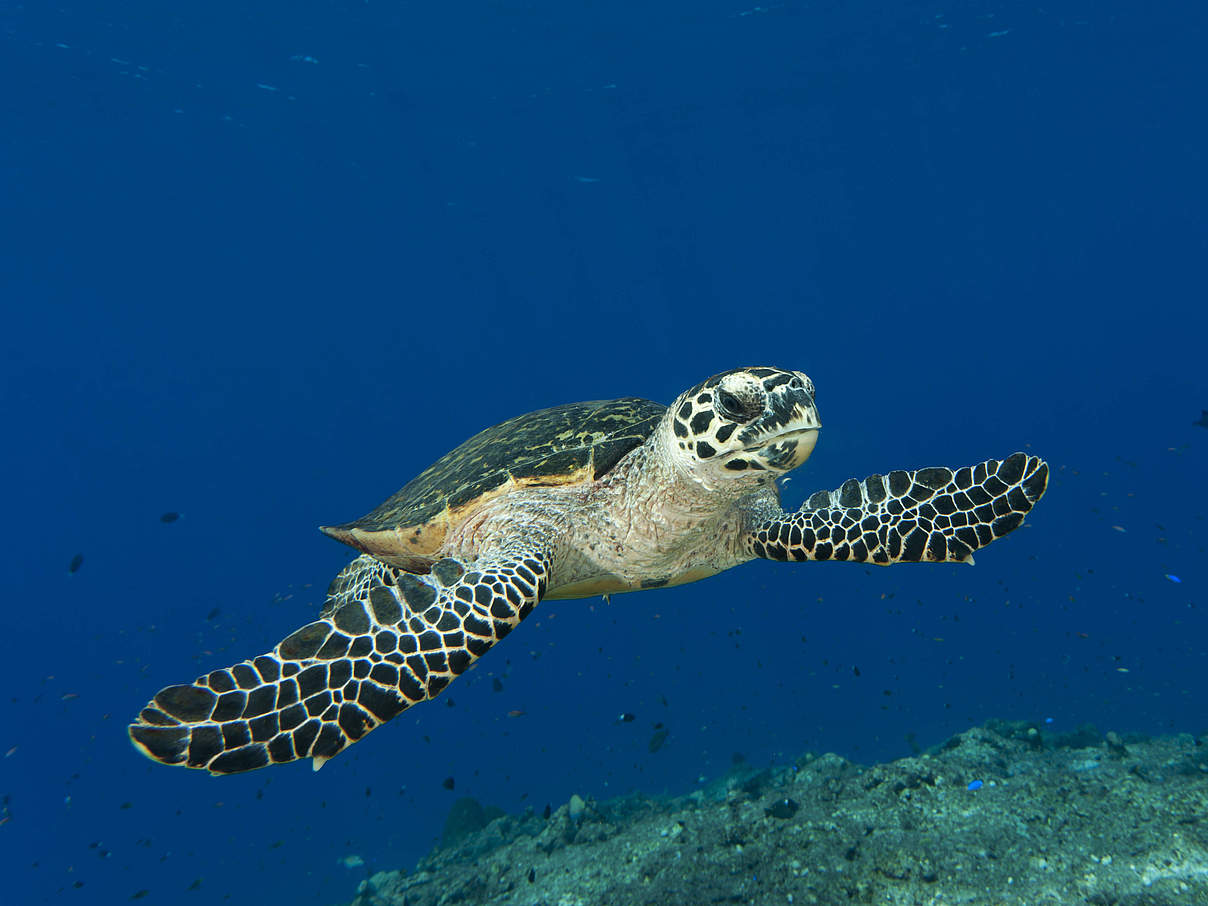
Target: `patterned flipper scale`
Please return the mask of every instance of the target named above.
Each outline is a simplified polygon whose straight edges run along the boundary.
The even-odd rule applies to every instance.
[[[156,761],[227,774],[310,757],[316,770],[344,748],[414,704],[433,698],[527,615],[545,593],[549,564],[543,556],[528,553],[470,565],[448,558],[435,563],[429,576],[412,575],[367,556],[358,557],[334,579],[321,618],[294,632],[267,654],[160,691],[128,729],[137,748]]]
[[[1014,530],[1045,492],[1049,472],[1047,464],[1037,457],[1017,452],[1002,461],[992,460],[957,470],[938,467],[870,476],[862,481],[848,480],[838,490],[816,492],[795,512],[772,518],[752,528],[744,540],[750,555],[780,561],[835,560],[889,564],[901,562],[972,562],[972,553]]]

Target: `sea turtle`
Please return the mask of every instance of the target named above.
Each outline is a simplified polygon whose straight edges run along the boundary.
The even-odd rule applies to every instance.
[[[684,392],[668,407],[637,397],[562,405],[510,419],[479,433],[432,465],[361,520],[321,530],[363,552],[334,578],[319,618],[290,634],[269,653],[159,691],[128,730],[135,745],[153,760],[226,774],[311,757],[315,768],[410,706],[433,698],[547,598],[570,598],[662,587],[696,581],[757,557],[780,561],[839,560],[888,565],[899,562],[972,562],[972,552],[1015,529],[1045,490],[1049,468],[1040,458],[1022,453],[956,470],[935,467],[848,480],[837,490],[816,492],[794,513],[781,510],[777,479],[808,459],[821,426],[812,382],[804,373],[752,366],[719,373]]]

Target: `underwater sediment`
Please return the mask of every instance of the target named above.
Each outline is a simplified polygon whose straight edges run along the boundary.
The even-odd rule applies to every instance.
[[[760,770],[744,765],[690,795],[669,799],[630,797],[598,802],[577,797],[548,814],[502,815],[466,799],[452,813],[442,843],[410,872],[380,872],[363,882],[352,906],[420,906],[492,904],[523,906],[668,906],[672,904],[968,904],[972,906],[1184,906],[1208,903],[1208,734],[1144,738],[1100,734],[1091,727],[1056,736],[1028,723],[994,722],[959,734],[929,753],[867,767],[833,755],[804,755],[791,765]]]

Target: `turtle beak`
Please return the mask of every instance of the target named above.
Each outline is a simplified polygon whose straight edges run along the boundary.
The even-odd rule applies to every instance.
[[[811,454],[816,444],[821,422],[819,413],[811,393],[801,387],[782,387],[768,399],[768,412],[745,431],[751,435],[745,446],[756,453],[768,467],[780,471],[788,471],[802,464]]]
[[[807,428],[784,433],[760,449],[759,455],[767,465],[776,470],[787,472],[799,466],[807,460],[812,453],[817,441],[818,428]]]

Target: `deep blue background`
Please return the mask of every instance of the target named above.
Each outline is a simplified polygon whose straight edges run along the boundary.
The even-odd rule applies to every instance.
[[[409,865],[431,845],[455,796],[472,795],[510,810],[635,790],[683,793],[727,768],[735,751],[759,765],[818,749],[867,760],[901,756],[993,716],[1148,732],[1205,730],[1205,430],[1191,424],[1208,401],[1204,364],[1208,82],[1203,4],[828,2],[526,2],[26,3],[0,3],[0,325],[6,587],[0,764],[5,902],[121,902],[147,888],[146,903],[347,902],[362,874],[336,862],[357,853],[377,869]],[[127,743],[124,726],[157,688],[263,651],[314,615],[328,581],[350,555],[313,528],[359,516],[468,434],[521,411],[578,399],[639,395],[666,402],[709,373],[753,362],[803,369],[816,380],[825,426],[815,457],[788,484],[789,498],[888,468],[965,464],[1027,447],[1052,462],[1051,490],[1024,530],[979,555],[977,568],[752,564],[701,584],[640,595],[548,604],[437,703],[412,710],[314,775],[305,764],[219,780],[146,762]],[[662,752],[646,752],[656,722],[672,731]]]

